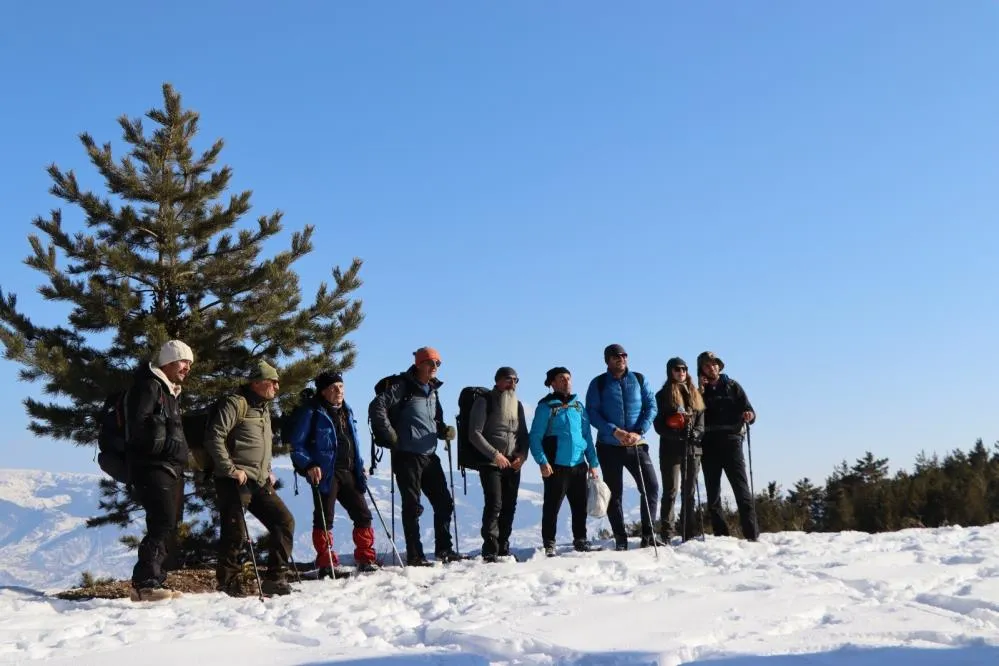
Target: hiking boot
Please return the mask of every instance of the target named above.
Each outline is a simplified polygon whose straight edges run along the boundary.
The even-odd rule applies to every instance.
[[[627,551],[629,546],[627,539],[620,539],[616,540],[615,549],[617,551]]]
[[[407,557],[407,566],[416,567],[430,567],[434,566],[433,562],[428,561],[425,556],[420,555],[418,556],[411,556]]]
[[[589,541],[584,539],[577,539],[579,540],[574,540],[573,545],[574,550],[578,552],[589,552],[593,551],[593,547]]]
[[[149,601],[149,602],[166,600],[181,596],[181,594],[163,586],[156,587],[132,588],[130,595],[131,601],[138,602]]]
[[[219,581],[217,585],[217,590],[231,597],[240,598],[249,596],[253,593],[245,589],[238,577],[235,577],[226,582]]]
[[[508,557],[511,555],[509,541],[503,541],[499,543],[498,548],[496,554],[499,557]]]
[[[261,592],[265,595],[273,596],[275,595],[280,596],[292,594],[292,589],[289,583],[283,579],[271,579],[269,578],[262,581],[261,586]]]
[[[544,546],[544,552],[547,557],[555,557],[557,554],[556,544],[552,543],[546,543]]]
[[[381,568],[379,564],[375,562],[364,562],[359,564],[358,564],[356,569],[357,573],[371,573],[379,571]]]
[[[484,563],[495,563],[499,560],[496,554],[485,554],[481,556]]]
[[[461,554],[451,549],[435,553],[435,558],[442,563],[449,563],[469,559],[469,557]]]
[[[646,548],[654,546],[659,547],[664,547],[666,544],[654,535],[650,536],[642,536],[640,543],[640,548]]]

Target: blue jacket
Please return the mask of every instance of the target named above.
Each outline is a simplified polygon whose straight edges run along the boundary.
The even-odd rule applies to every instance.
[[[564,466],[576,466],[585,460],[593,469],[599,466],[586,409],[574,393],[566,404],[553,393],[541,399],[536,407],[529,435],[530,450],[534,459],[539,465],[550,464]],[[554,457],[550,446],[545,446],[544,439],[549,436],[555,438]]]
[[[643,435],[650,429],[657,412],[657,408],[654,394],[647,381],[640,383],[636,374],[629,369],[620,379],[616,379],[608,372],[596,377],[590,382],[586,397],[586,409],[591,423],[597,430],[597,444],[621,445],[613,434],[616,428]],[[598,387],[601,377],[604,377],[602,392]]]
[[[305,403],[293,413],[290,438],[292,462],[296,470],[303,473],[312,466],[318,466],[322,473],[319,487],[320,493],[327,494],[331,491],[337,447],[336,430],[332,420],[318,398],[313,398]],[[348,404],[344,403],[342,408],[346,410],[354,443],[354,466],[355,478],[361,493],[365,492],[367,485],[354,414]]]

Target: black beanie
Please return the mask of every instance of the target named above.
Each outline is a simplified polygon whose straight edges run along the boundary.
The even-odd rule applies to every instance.
[[[546,387],[550,387],[553,381],[558,375],[563,374],[569,374],[571,377],[571,372],[567,368],[560,366],[549,369],[546,374],[546,378],[544,384]]]
[[[497,370],[494,376],[494,381],[498,381],[503,378],[510,377],[517,378],[518,376],[516,371],[512,367],[504,366],[497,369]]]
[[[314,380],[317,392],[321,392],[326,388],[335,383],[343,383],[343,378],[341,373],[333,371],[323,371]]]

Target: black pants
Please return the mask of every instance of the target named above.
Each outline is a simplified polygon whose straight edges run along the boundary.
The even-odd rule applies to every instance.
[[[572,467],[552,465],[553,474],[543,479],[544,489],[542,524],[542,542],[546,546],[555,544],[558,516],[563,500],[568,498],[571,514],[573,541],[585,541],[587,537],[586,513],[587,497],[587,482],[588,466],[584,463]]]
[[[622,504],[623,486],[623,470],[627,469],[635,481],[640,495],[640,508],[642,527],[642,536],[651,537],[659,502],[659,487],[656,470],[649,454],[649,445],[633,446],[620,446],[600,444],[597,448],[598,457],[603,473],[604,480],[611,492],[607,515],[616,542],[620,543],[627,540],[627,531],[624,520]]]
[[[367,504],[365,496],[358,486],[353,470],[342,469],[335,469],[330,491],[327,495],[320,492],[313,493],[313,530],[332,530],[334,505],[337,500],[347,513],[355,528],[370,528],[372,523],[372,516]]]
[[[398,451],[392,453],[392,466],[400,492],[402,521],[408,559],[425,557],[420,534],[419,519],[423,512],[420,494],[425,494],[434,509],[435,554],[453,551],[453,544],[450,531],[450,521],[454,506],[440,459],[436,453],[420,454]]]
[[[519,470],[515,471],[511,468],[501,470],[490,465],[479,470],[480,480],[482,484],[484,499],[481,533],[483,539],[482,556],[495,555],[500,551],[508,552],[510,536],[515,513],[521,475]]]
[[[677,533],[675,503],[678,492],[681,496],[681,507],[679,533],[685,542],[696,535],[695,523],[696,519],[696,488],[701,465],[700,447],[689,447],[684,443],[661,443],[660,448],[660,469],[662,480],[662,503],[661,514],[663,539],[669,539]]]
[[[171,546],[175,547],[176,529],[182,509],[184,480],[180,470],[157,467],[132,468],[132,477],[136,495],[145,512],[146,533],[138,548],[138,559],[132,574],[133,586],[137,588],[150,588],[162,585],[166,578],[164,564]]]
[[[294,530],[294,518],[269,482],[261,485],[251,480],[241,487],[234,479],[215,477],[215,482],[221,527],[216,575],[220,587],[227,587],[240,573],[239,554],[247,537],[244,527],[244,509],[259,520],[269,532],[269,550],[266,577],[275,580],[283,579],[291,556]]]
[[[721,437],[712,437],[708,434],[702,442],[703,454],[702,462],[707,500],[708,510],[714,534],[718,536],[728,536],[729,532],[725,519],[720,495],[722,471],[724,471],[736,500],[743,535],[748,539],[758,539],[758,530],[753,499],[748,480],[746,461],[743,451],[741,438]]]

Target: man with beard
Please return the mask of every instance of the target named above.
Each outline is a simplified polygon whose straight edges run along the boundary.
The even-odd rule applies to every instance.
[[[510,555],[509,544],[520,481],[520,470],[529,449],[529,439],[523,406],[516,395],[516,387],[519,381],[516,371],[510,367],[501,367],[495,372],[493,390],[477,398],[473,404],[469,419],[469,440],[491,463],[479,470],[484,498],[481,534],[483,539],[482,558],[484,562],[496,562],[497,558]]]
[[[182,425],[179,401],[181,387],[193,364],[193,353],[190,347],[180,340],[171,340],[161,347],[155,361],[140,368],[127,399],[130,433],[127,456],[136,495],[145,512],[146,534],[138,547],[138,560],[133,570],[131,600],[136,601],[153,601],[167,599],[181,595],[165,587],[166,574],[163,565],[168,553],[168,541],[174,538],[183,500],[184,479],[183,470],[188,458],[188,447]]]

